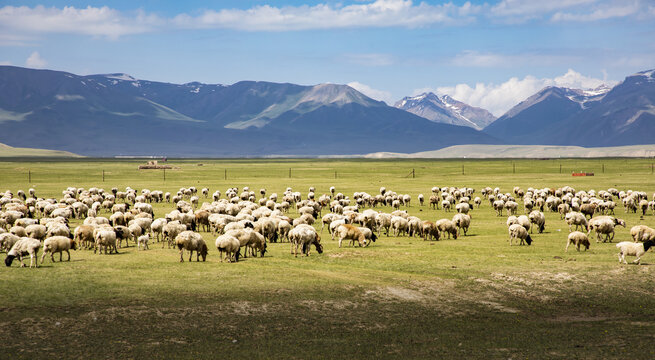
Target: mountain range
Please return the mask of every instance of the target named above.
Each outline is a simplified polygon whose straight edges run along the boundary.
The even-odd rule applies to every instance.
[[[174,84],[135,79],[125,74],[112,74],[81,76],[60,71],[38,70],[9,66],[0,66],[0,142],[17,147],[35,147],[68,151],[83,155],[98,156],[126,155],[227,156],[354,154],[381,151],[414,152],[467,143],[496,144],[500,142],[494,137],[467,127],[437,123],[374,100],[346,85],[324,84],[312,86],[251,81],[243,81],[230,85],[204,84],[200,83]]]
[[[589,146],[617,146],[655,143],[655,70],[645,71],[629,76],[616,86],[582,90],[548,86],[518,104],[496,120],[487,110],[473,107],[447,96],[430,93],[404,98],[393,107],[372,99],[347,85],[321,84],[313,86],[255,81],[243,81],[230,85],[198,83],[175,84],[136,79],[122,73],[82,76],[60,71],[30,69],[11,66],[0,66],[0,142],[14,147],[53,149],[91,156],[144,155],[230,157],[276,155],[294,155],[305,156],[362,154],[380,152],[414,153],[467,144],[513,144]]]
[[[420,95],[412,97],[406,97],[396,103],[395,107],[415,114],[435,122],[471,127],[477,130],[481,130],[497,118],[485,109],[474,107],[454,99],[447,95],[438,96],[433,93],[424,93]]]

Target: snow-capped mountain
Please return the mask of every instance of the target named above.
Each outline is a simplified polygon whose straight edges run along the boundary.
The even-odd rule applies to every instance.
[[[394,106],[397,108],[407,111],[435,122],[463,126],[467,126],[479,130],[491,123],[496,119],[493,115],[486,110],[468,105],[462,102],[458,101],[447,95],[439,96],[431,92],[412,97],[406,97],[399,101]]]
[[[608,146],[650,144],[654,143],[653,136],[655,132],[655,70],[647,70],[626,77],[624,81],[610,89],[605,86],[594,89],[583,90],[554,87],[545,88],[514,107],[489,126],[483,131],[510,144],[551,145]]]

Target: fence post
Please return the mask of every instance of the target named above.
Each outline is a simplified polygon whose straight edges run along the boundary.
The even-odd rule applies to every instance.
[[[227,169],[224,169],[224,180],[228,179],[227,178]]]
[[[289,173],[288,177],[291,178],[291,168],[289,168]]]
[[[106,171],[102,170],[102,182],[106,181],[105,180],[105,172]]]
[[[31,170],[28,170],[28,183],[31,183]]]
[[[415,178],[415,169],[413,169],[412,172],[412,177]]]
[[[164,170],[166,170],[164,167],[163,172],[163,179],[164,183],[166,179],[166,171]]]

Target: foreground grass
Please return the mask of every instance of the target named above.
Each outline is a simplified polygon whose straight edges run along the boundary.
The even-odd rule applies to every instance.
[[[10,268],[0,269],[0,340],[7,358],[340,358],[599,358],[655,358],[655,275],[653,254],[645,255],[643,267],[618,265],[614,244],[593,244],[589,252],[564,251],[568,228],[557,214],[548,213],[545,234],[534,234],[535,244],[530,247],[508,247],[504,217],[497,217],[486,202],[472,213],[473,221],[468,237],[429,243],[416,238],[385,236],[368,248],[340,248],[323,232],[324,254],[295,258],[289,254],[289,244],[271,244],[265,258],[249,258],[237,264],[219,263],[212,235],[203,233],[211,248],[207,263],[180,263],[178,251],[151,244],[151,250],[137,252],[133,245],[116,255],[95,255],[90,251],[73,251],[71,262],[47,262],[38,270]],[[288,186],[305,193],[311,185],[324,194],[331,185],[350,197],[354,191],[378,192],[380,186],[402,193],[428,195],[432,186],[468,186],[476,188],[499,186],[506,193],[514,186],[551,187],[570,185],[578,189],[640,189],[652,194],[655,190],[650,160],[467,161],[225,160],[171,161],[178,170],[162,171],[138,172],[136,162],[81,161],[67,162],[0,162],[0,190],[36,188],[39,196],[58,197],[66,186],[134,187],[176,192],[181,186],[209,187],[212,192],[235,186],[280,193]],[[629,228],[640,223],[655,226],[653,215],[625,214],[620,206],[616,214],[628,221],[628,229],[619,228],[616,241],[629,240]],[[450,218],[453,214],[412,204],[407,211],[424,219]],[[596,172],[595,177],[571,178],[570,171]],[[154,206],[159,217],[172,208],[169,203]]]

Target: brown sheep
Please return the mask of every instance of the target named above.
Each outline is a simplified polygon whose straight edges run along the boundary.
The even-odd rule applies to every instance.
[[[339,240],[339,246],[340,248],[343,240],[350,240],[350,242],[353,246],[355,241],[359,241],[358,242],[360,246],[366,246],[368,243],[364,234],[355,226],[348,224],[341,224],[336,230],[337,235]]]

